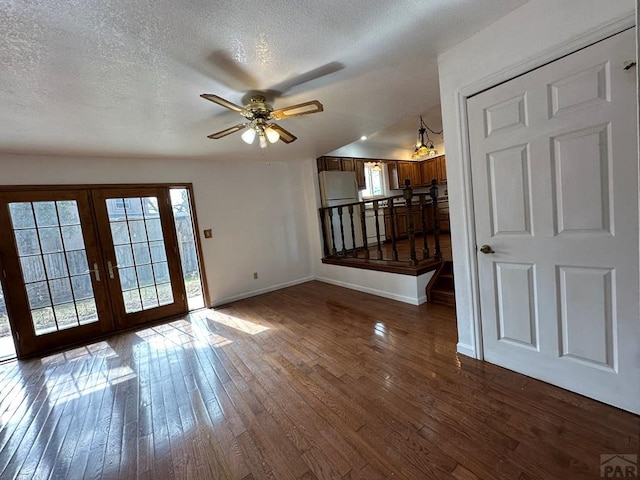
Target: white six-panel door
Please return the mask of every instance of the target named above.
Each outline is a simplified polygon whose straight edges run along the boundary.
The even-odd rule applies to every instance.
[[[484,357],[490,362],[640,414],[640,341],[638,231],[638,174],[635,70],[624,70],[625,61],[635,59],[633,28],[468,99],[468,112]],[[489,245],[489,253],[481,253],[480,246]]]

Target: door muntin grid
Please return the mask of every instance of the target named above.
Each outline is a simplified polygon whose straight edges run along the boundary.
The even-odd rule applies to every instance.
[[[41,335],[93,323],[99,320],[77,202],[73,200],[60,200],[58,201],[22,202],[9,203],[9,211],[24,283],[26,289],[33,326],[36,335]]]
[[[168,263],[159,210],[157,197],[129,197],[125,198],[106,198],[107,210],[114,247],[122,294],[126,313],[133,313],[170,304],[174,302]]]

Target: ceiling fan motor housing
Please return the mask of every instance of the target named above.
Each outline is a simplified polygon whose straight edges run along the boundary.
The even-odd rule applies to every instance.
[[[264,119],[269,119],[271,114],[274,109],[270,104],[266,102],[266,98],[260,94],[255,96],[251,97],[251,101],[244,108],[252,115],[245,115],[245,117],[251,120]]]

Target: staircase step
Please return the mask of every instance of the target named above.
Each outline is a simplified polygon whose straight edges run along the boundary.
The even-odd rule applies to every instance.
[[[446,291],[434,290],[432,288],[431,294],[431,298],[428,300],[432,303],[444,304],[446,305],[455,306],[455,297],[454,292],[450,291]]]

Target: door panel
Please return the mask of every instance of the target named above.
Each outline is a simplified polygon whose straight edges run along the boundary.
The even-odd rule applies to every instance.
[[[0,248],[5,254],[5,267],[10,278],[20,278],[23,282],[13,282],[9,287],[16,315],[14,328],[19,335],[19,351],[22,355],[72,342],[109,331],[112,327],[112,320],[104,282],[99,251],[87,193],[82,191],[49,192],[40,191],[36,192],[5,193],[0,196],[0,222],[10,228],[10,235],[3,235],[0,241]]]
[[[477,253],[484,353],[486,360],[640,414],[640,353],[638,257],[638,170],[635,72],[624,71],[624,61],[635,58],[634,30],[629,30],[480,94],[467,101],[477,246],[489,244],[495,253]]]
[[[93,198],[104,255],[108,283],[119,328],[186,313],[187,308],[171,208],[169,201],[169,190],[165,188],[120,188],[93,190]]]

